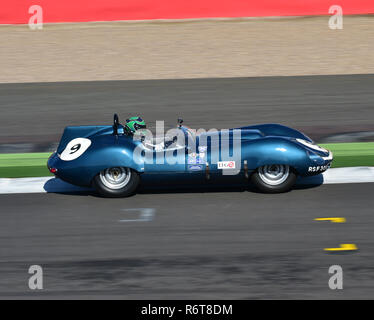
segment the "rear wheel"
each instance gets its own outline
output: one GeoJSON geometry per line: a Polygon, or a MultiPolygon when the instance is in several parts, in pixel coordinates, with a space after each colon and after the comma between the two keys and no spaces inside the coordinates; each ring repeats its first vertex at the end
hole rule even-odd
{"type": "Polygon", "coordinates": [[[102,171],[95,177],[93,182],[95,187],[99,194],[105,197],[126,197],[132,195],[135,191],[140,181],[139,176],[137,172],[129,168],[121,167],[114,167],[102,171]]]}
{"type": "Polygon", "coordinates": [[[252,183],[261,191],[267,193],[276,193],[287,192],[292,188],[296,181],[297,175],[293,169],[287,165],[264,165],[266,166],[259,167],[256,172],[252,174],[251,179],[252,183]]]}

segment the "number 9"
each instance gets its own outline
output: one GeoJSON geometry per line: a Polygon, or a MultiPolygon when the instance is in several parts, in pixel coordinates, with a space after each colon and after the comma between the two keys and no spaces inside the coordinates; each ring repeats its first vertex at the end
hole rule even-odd
{"type": "Polygon", "coordinates": [[[84,138],[76,138],[69,142],[64,150],[60,155],[60,159],[66,161],[71,161],[76,159],[83,155],[85,151],[89,148],[91,144],[91,140],[84,138]]]}
{"type": "Polygon", "coordinates": [[[75,153],[81,148],[81,144],[77,144],[73,146],[70,150],[71,150],[70,154],[74,154],[75,153]]]}

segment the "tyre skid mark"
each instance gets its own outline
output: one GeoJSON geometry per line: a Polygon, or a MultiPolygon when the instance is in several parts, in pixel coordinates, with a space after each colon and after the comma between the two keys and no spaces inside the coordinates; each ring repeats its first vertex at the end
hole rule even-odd
{"type": "Polygon", "coordinates": [[[137,219],[122,219],[118,221],[122,223],[125,222],[149,222],[153,220],[155,215],[156,210],[153,208],[128,208],[126,209],[122,209],[122,211],[128,211],[126,212],[133,211],[139,211],[139,215],[137,219]]]}

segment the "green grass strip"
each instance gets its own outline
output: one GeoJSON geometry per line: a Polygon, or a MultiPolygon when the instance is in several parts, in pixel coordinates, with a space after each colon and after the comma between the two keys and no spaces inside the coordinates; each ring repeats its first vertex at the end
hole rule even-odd
{"type": "Polygon", "coordinates": [[[325,144],[321,144],[321,146],[333,152],[334,158],[332,165],[333,168],[344,167],[367,166],[374,166],[374,142],[363,142],[361,143],[343,143],[325,144]]]}
{"type": "Polygon", "coordinates": [[[26,153],[24,154],[0,154],[0,178],[8,178],[29,177],[52,176],[47,167],[47,161],[51,153],[26,153]]]}
{"type": "MultiPolygon", "coordinates": [[[[23,154],[0,154],[0,178],[34,177],[47,176],[51,176],[46,165],[50,153],[27,153],[23,154]]],[[[331,166],[335,168],[342,167],[365,166],[374,166],[374,142],[364,142],[362,143],[345,143],[321,144],[321,146],[332,151],[334,155],[334,160],[331,166]]]]}

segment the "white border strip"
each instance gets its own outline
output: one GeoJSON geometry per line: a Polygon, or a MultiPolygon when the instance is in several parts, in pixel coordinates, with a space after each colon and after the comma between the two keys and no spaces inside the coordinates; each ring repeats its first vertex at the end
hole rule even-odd
{"type": "MultiPolygon", "coordinates": [[[[164,18],[150,19],[128,20],[108,20],[86,21],[79,21],[73,22],[69,21],[59,22],[43,22],[43,25],[77,25],[79,24],[84,25],[93,24],[124,23],[134,24],[137,23],[174,23],[203,22],[218,21],[231,22],[253,20],[276,20],[280,19],[284,20],[293,19],[307,18],[314,17],[321,17],[330,16],[327,12],[326,14],[314,15],[285,16],[257,16],[253,17],[249,16],[237,17],[218,17],[184,18],[168,19],[164,18]]],[[[0,23],[0,27],[3,26],[28,26],[28,23],[0,23]]],[[[356,16],[365,16],[371,13],[365,14],[356,14],[356,16]]]]}
{"type": "MultiPolygon", "coordinates": [[[[347,167],[343,168],[336,168],[328,169],[323,175],[323,183],[326,184],[354,183],[367,183],[374,182],[374,167],[347,167]]],[[[308,178],[304,179],[307,180],[308,178]]]]}
{"type": "Polygon", "coordinates": [[[36,178],[0,178],[0,194],[8,194],[31,193],[45,193],[50,192],[54,193],[75,192],[86,191],[91,189],[77,187],[65,182],[59,179],[48,177],[40,177],[36,178]]]}
{"type": "MultiPolygon", "coordinates": [[[[38,178],[0,178],[0,194],[40,193],[61,193],[89,191],[89,188],[81,188],[67,183],[55,178],[47,177],[40,177],[38,178]]],[[[321,175],[303,178],[298,179],[298,184],[329,184],[352,183],[370,183],[374,182],[374,167],[349,167],[345,168],[336,168],[330,169],[321,175]]]]}

